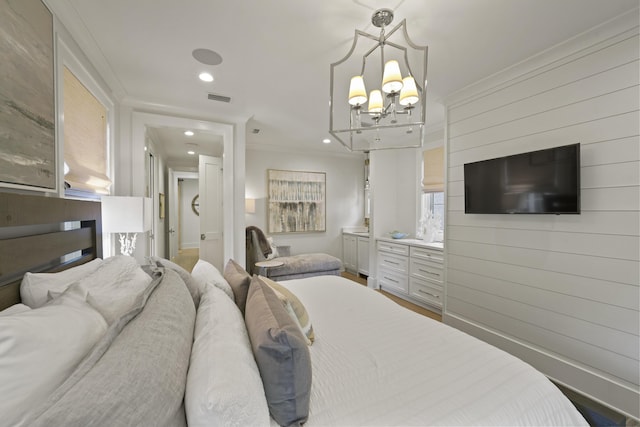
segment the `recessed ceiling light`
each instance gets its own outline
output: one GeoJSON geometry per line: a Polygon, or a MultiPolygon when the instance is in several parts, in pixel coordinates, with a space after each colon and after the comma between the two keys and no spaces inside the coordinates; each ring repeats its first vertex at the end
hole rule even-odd
{"type": "Polygon", "coordinates": [[[196,152],[189,150],[191,151],[187,151],[187,154],[192,155],[196,154],[194,153],[196,152]]]}
{"type": "Polygon", "coordinates": [[[327,144],[331,143],[331,140],[327,138],[326,138],[321,141],[325,144],[327,144]]]}
{"type": "Polygon", "coordinates": [[[188,130],[184,132],[184,135],[189,136],[193,136],[194,134],[194,132],[190,130],[188,130]]]}
{"type": "Polygon", "coordinates": [[[214,78],[211,74],[206,72],[203,72],[199,74],[200,81],[201,80],[205,82],[213,82],[214,78]]]}

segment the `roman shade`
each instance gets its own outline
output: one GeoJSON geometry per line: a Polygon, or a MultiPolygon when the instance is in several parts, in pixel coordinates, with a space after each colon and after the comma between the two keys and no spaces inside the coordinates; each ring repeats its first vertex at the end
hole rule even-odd
{"type": "Polygon", "coordinates": [[[65,181],[71,189],[108,194],[111,181],[108,176],[107,137],[107,109],[78,79],[66,66],[64,72],[63,106],[64,110],[64,143],[65,181]]]}
{"type": "Polygon", "coordinates": [[[444,192],[444,146],[432,149],[423,151],[423,177],[422,184],[423,192],[444,192]]]}

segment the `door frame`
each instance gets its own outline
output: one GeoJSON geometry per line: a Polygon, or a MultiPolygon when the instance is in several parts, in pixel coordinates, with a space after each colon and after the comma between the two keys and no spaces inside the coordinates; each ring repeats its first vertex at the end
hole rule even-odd
{"type": "MultiPolygon", "coordinates": [[[[211,132],[223,137],[223,198],[231,202],[224,205],[223,214],[224,243],[224,259],[232,258],[243,264],[245,258],[244,235],[244,215],[234,215],[234,212],[244,212],[244,180],[245,164],[244,160],[245,144],[245,133],[246,120],[234,124],[230,123],[220,123],[211,121],[136,111],[132,111],[132,118],[131,151],[129,156],[120,156],[129,162],[129,181],[131,185],[129,191],[121,188],[122,195],[144,196],[145,160],[144,151],[146,127],[163,127],[186,128],[211,132]]],[[[148,249],[145,244],[143,250],[148,255],[148,249]]]]}

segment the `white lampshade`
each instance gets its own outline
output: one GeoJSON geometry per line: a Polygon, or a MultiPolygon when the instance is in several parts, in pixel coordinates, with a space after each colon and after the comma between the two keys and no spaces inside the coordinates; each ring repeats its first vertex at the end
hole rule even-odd
{"type": "Polygon", "coordinates": [[[152,226],[153,204],[151,198],[135,197],[109,196],[103,196],[101,199],[102,215],[102,233],[133,233],[144,232],[150,230],[152,226]]]}
{"type": "Polygon", "coordinates": [[[389,60],[385,65],[383,74],[382,89],[385,93],[389,93],[396,92],[400,91],[403,85],[402,78],[398,62],[395,60],[389,60]]]}
{"type": "Polygon", "coordinates": [[[256,212],[256,203],[255,205],[256,200],[252,198],[245,198],[245,213],[250,213],[252,214],[256,212]]]}
{"type": "Polygon", "coordinates": [[[380,90],[372,90],[370,94],[369,100],[368,111],[374,113],[381,113],[383,109],[383,100],[382,95],[380,90]]]}
{"type": "Polygon", "coordinates": [[[413,105],[419,101],[418,93],[414,78],[412,76],[408,76],[403,79],[403,86],[401,90],[399,99],[399,103],[404,106],[413,105]]]}
{"type": "Polygon", "coordinates": [[[365,88],[364,81],[362,76],[355,76],[351,78],[349,93],[349,104],[356,106],[364,104],[367,100],[366,90],[365,88]]]}

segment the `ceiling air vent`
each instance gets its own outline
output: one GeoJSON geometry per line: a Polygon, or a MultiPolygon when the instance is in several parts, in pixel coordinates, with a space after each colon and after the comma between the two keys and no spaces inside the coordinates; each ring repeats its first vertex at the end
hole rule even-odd
{"type": "Polygon", "coordinates": [[[220,95],[211,93],[208,94],[208,99],[210,100],[228,103],[231,101],[231,98],[227,96],[220,95]]]}

